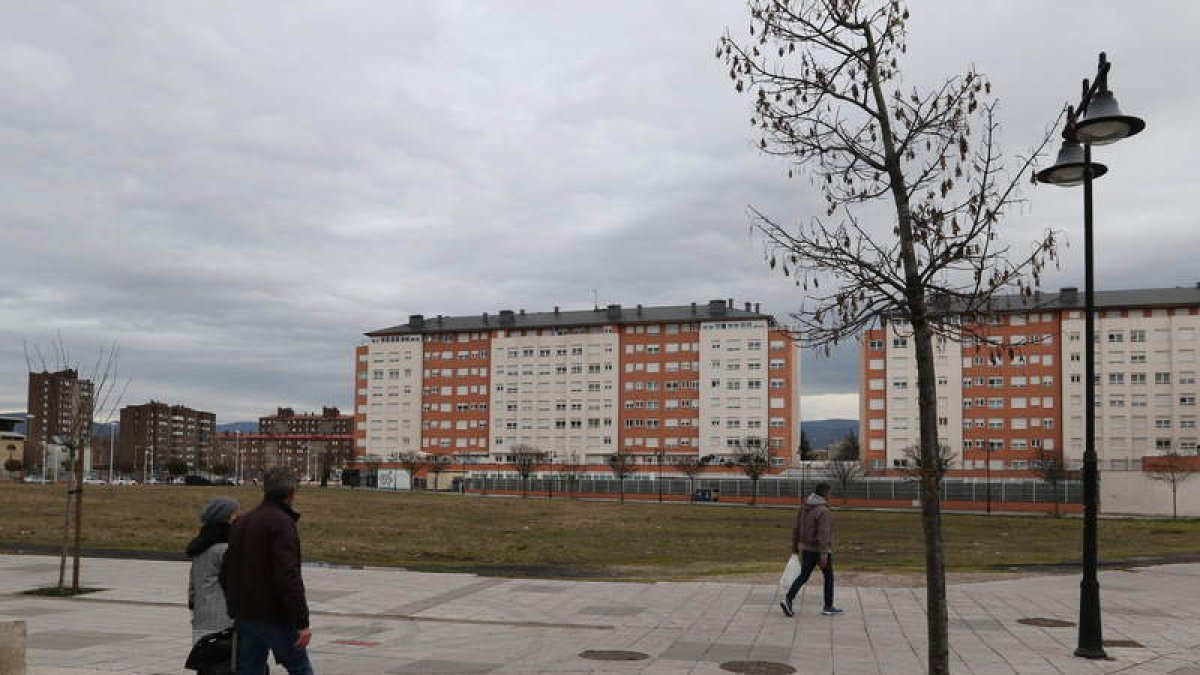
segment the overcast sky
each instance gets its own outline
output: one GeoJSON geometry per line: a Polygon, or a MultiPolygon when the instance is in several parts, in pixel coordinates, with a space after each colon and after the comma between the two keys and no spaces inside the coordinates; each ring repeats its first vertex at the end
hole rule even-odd
{"type": "MultiPolygon", "coordinates": [[[[762,244],[748,233],[747,204],[787,221],[816,215],[819,203],[805,182],[785,180],[785,167],[754,150],[749,97],[735,94],[714,52],[719,34],[745,35],[749,17],[739,0],[272,2],[77,2],[0,0],[0,411],[24,410],[27,384],[23,344],[51,349],[57,334],[86,373],[102,344],[119,343],[126,405],[155,399],[216,412],[219,422],[253,419],[279,406],[352,408],[353,349],[366,331],[405,322],[408,316],[591,307],[595,289],[600,303],[682,304],[726,297],[758,303],[781,319],[802,305],[797,289],[762,265],[762,244]]],[[[905,85],[925,87],[972,64],[991,77],[1001,102],[1005,149],[1015,154],[1034,143],[1106,49],[1114,63],[1110,83],[1125,111],[1148,120],[1142,136],[1095,151],[1111,170],[1096,186],[1098,286],[1105,289],[1189,285],[1200,280],[1196,259],[1197,158],[1191,158],[1200,66],[1193,44],[1200,3],[1108,0],[918,0],[913,2],[905,85]]],[[[1028,186],[1025,205],[1005,225],[1006,236],[1018,246],[1049,226],[1065,230],[1073,245],[1042,286],[1082,285],[1081,191],[1028,186]]],[[[804,418],[857,417],[857,349],[804,358],[804,418]]]]}

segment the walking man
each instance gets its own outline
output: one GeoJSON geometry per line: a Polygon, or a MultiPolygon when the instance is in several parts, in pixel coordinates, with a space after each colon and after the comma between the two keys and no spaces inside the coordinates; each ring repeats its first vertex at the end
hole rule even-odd
{"type": "Polygon", "coordinates": [[[290,675],[313,675],[306,648],[312,638],[301,570],[301,554],[299,537],[295,522],[300,516],[292,508],[297,483],[293,472],[285,467],[274,467],[266,470],[263,481],[264,499],[259,506],[236,521],[230,530],[229,543],[220,572],[220,582],[225,593],[229,614],[235,621],[238,648],[237,671],[240,675],[264,675],[267,671],[267,656],[270,651],[290,675]]]}
{"type": "Polygon", "coordinates": [[[829,483],[819,483],[799,511],[792,535],[792,551],[801,556],[801,573],[791,585],[780,605],[784,614],[789,617],[794,616],[793,601],[816,567],[820,567],[824,581],[824,594],[823,615],[835,615],[843,612],[834,606],[834,575],[832,553],[832,516],[827,500],[830,489],[829,483]]]}

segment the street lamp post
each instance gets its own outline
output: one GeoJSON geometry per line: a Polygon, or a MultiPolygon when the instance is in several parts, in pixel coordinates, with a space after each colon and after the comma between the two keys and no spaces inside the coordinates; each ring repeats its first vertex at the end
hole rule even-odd
{"type": "Polygon", "coordinates": [[[1139,133],[1145,126],[1144,120],[1122,114],[1106,82],[1110,66],[1105,54],[1101,52],[1095,81],[1083,80],[1082,97],[1077,107],[1068,109],[1063,132],[1064,142],[1054,165],[1037,173],[1036,181],[1067,187],[1082,184],[1084,188],[1085,332],[1085,442],[1082,473],[1084,506],[1082,566],[1078,644],[1074,655],[1087,658],[1107,658],[1103,646],[1098,577],[1097,534],[1098,502],[1098,460],[1095,445],[1095,323],[1093,247],[1093,179],[1105,175],[1108,167],[1091,161],[1091,146],[1108,144],[1139,133]]]}

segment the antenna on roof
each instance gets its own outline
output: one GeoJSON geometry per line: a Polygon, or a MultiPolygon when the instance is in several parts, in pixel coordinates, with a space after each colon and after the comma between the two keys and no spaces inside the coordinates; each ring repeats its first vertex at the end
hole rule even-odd
{"type": "Polygon", "coordinates": [[[599,310],[598,299],[598,293],[597,289],[592,289],[593,301],[594,307],[594,311],[599,310]]]}

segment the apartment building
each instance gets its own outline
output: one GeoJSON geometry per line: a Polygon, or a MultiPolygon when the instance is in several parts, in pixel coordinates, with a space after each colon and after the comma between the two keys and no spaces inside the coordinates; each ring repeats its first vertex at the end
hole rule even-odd
{"type": "Polygon", "coordinates": [[[290,466],[301,478],[314,480],[318,478],[324,466],[337,467],[353,457],[355,430],[355,416],[343,415],[337,407],[324,407],[320,413],[297,414],[292,408],[278,408],[276,414],[259,418],[257,433],[240,435],[234,438],[241,452],[238,460],[242,476],[258,476],[267,467],[279,465],[290,466]]]}
{"type": "MultiPolygon", "coordinates": [[[[983,323],[971,326],[973,337],[962,341],[935,339],[939,440],[955,452],[959,471],[970,475],[1029,476],[1043,458],[1055,458],[1069,468],[1081,467],[1084,444],[1084,295],[1072,287],[1056,293],[1039,293],[1031,298],[1007,297],[997,301],[997,311],[983,323]]],[[[1142,458],[1174,452],[1193,456],[1197,452],[1196,355],[1200,326],[1200,287],[1096,292],[1096,448],[1103,470],[1140,469],[1142,458]]],[[[911,334],[905,321],[889,320],[864,335],[860,405],[860,434],[866,468],[874,472],[904,467],[905,449],[917,444],[917,400],[915,363],[911,334]]]]}
{"type": "Polygon", "coordinates": [[[151,401],[141,405],[123,407],[120,411],[120,422],[115,461],[117,470],[123,473],[131,473],[149,478],[165,476],[168,466],[175,461],[185,463],[190,471],[209,471],[213,462],[213,441],[216,424],[214,413],[195,410],[182,405],[171,405],[163,402],[151,401]]]}
{"type": "MultiPolygon", "coordinates": [[[[23,450],[23,462],[27,472],[41,475],[48,466],[51,474],[55,474],[62,458],[58,458],[59,446],[52,441],[55,437],[75,443],[81,450],[87,450],[94,405],[94,385],[90,380],[80,379],[75,369],[65,369],[55,372],[29,373],[27,409],[26,439],[23,450]]],[[[91,452],[84,452],[85,471],[92,471],[91,452]]]]}
{"type": "Polygon", "coordinates": [[[458,465],[493,465],[508,463],[513,448],[526,444],[560,459],[600,467],[619,449],[634,455],[639,463],[654,464],[681,455],[738,456],[748,444],[768,447],[773,472],[787,468],[799,441],[799,355],[795,344],[773,318],[747,302],[740,310],[729,299],[697,304],[653,307],[611,305],[591,310],[538,312],[504,310],[495,315],[410,317],[408,323],[367,333],[368,342],[356,348],[356,454],[387,460],[407,451],[445,455],[458,465]]]}

